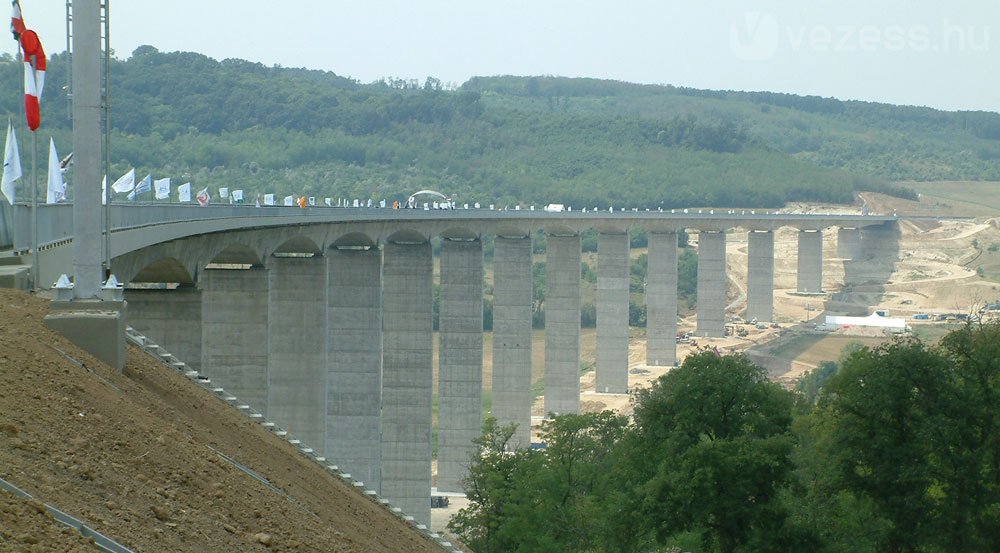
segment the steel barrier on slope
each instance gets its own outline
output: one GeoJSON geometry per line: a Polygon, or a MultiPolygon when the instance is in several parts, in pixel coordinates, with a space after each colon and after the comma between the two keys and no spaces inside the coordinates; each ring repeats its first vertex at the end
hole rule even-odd
{"type": "MultiPolygon", "coordinates": [[[[49,504],[42,502],[47,512],[58,522],[79,532],[83,537],[93,539],[95,545],[100,549],[109,553],[134,553],[134,552],[95,530],[78,519],[49,504]]],[[[30,500],[35,499],[33,496],[4,479],[0,478],[0,487],[23,499],[30,500]]]]}
{"type": "MultiPolygon", "coordinates": [[[[373,490],[365,489],[364,483],[356,480],[348,473],[343,472],[337,465],[327,464],[327,459],[272,422],[264,420],[263,415],[247,404],[240,403],[238,398],[230,395],[221,387],[213,385],[211,379],[194,370],[187,369],[186,364],[129,326],[126,330],[126,339],[163,364],[180,372],[204,389],[236,409],[278,436],[284,438],[302,454],[348,484],[362,492],[364,496],[375,502],[412,526],[419,532],[447,553],[464,553],[438,534],[433,532],[425,525],[416,522],[413,516],[408,515],[399,508],[391,505],[389,501],[381,497],[373,490]]],[[[297,503],[293,498],[247,467],[243,466],[220,452],[215,451],[226,461],[290,501],[297,503]]]]}

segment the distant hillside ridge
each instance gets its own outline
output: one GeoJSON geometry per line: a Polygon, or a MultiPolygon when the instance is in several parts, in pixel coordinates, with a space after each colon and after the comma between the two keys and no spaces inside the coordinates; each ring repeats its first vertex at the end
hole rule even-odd
{"type": "MultiPolygon", "coordinates": [[[[1000,114],[976,112],[953,112],[773,93],[710,91],[604,80],[551,77],[476,77],[453,90],[431,76],[422,82],[388,78],[367,85],[329,71],[276,67],[235,59],[217,60],[192,52],[161,52],[152,46],[140,46],[126,59],[114,59],[111,65],[112,179],[130,169],[198,187],[242,189],[246,199],[265,193],[341,198],[403,199],[415,190],[431,187],[453,195],[458,202],[504,205],[561,203],[578,207],[778,207],[789,201],[850,203],[857,191],[874,190],[902,195],[913,194],[888,183],[895,180],[1000,180],[1000,114]]],[[[65,96],[66,56],[63,52],[50,59],[40,136],[53,135],[60,153],[71,150],[70,124],[65,96]]],[[[10,55],[0,56],[0,109],[22,126],[21,68],[10,55]]]]}

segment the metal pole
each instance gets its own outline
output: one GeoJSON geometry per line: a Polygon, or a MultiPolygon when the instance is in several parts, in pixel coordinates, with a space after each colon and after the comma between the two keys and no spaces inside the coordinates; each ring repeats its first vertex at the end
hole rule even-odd
{"type": "MultiPolygon", "coordinates": [[[[110,40],[109,33],[110,29],[109,4],[110,0],[103,0],[104,12],[104,88],[103,99],[104,121],[104,173],[110,181],[110,136],[111,132],[110,123],[110,40]]],[[[105,266],[107,275],[111,275],[111,230],[112,226],[111,215],[111,190],[109,182],[105,194],[105,266]]]]}
{"type": "Polygon", "coordinates": [[[36,291],[40,289],[40,270],[38,246],[38,218],[37,213],[38,209],[37,200],[38,196],[37,191],[37,133],[31,130],[32,142],[32,172],[31,176],[32,184],[32,213],[31,211],[33,266],[32,271],[33,279],[32,290],[36,291]]]}

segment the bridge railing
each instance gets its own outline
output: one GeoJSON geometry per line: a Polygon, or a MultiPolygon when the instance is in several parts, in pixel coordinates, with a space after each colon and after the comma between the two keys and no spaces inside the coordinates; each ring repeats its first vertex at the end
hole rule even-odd
{"type": "MultiPolygon", "coordinates": [[[[252,205],[212,205],[206,206],[170,204],[112,204],[111,209],[112,231],[160,224],[209,219],[218,219],[244,217],[293,216],[303,214],[300,208],[277,208],[257,209],[252,205]]],[[[11,249],[17,252],[25,252],[31,249],[32,235],[31,205],[17,203],[12,206],[4,201],[0,210],[0,250],[11,249]]],[[[73,233],[73,204],[45,204],[38,206],[38,243],[41,248],[70,239],[73,233]]]]}

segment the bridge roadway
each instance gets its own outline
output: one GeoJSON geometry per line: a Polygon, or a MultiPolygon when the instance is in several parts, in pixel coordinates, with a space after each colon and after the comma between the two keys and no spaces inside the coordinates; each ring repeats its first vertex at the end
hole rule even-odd
{"type": "MultiPolygon", "coordinates": [[[[517,445],[530,441],[532,286],[532,236],[537,229],[545,232],[547,258],[545,392],[545,412],[566,413],[579,411],[580,290],[581,230],[598,230],[597,298],[597,392],[627,392],[629,265],[627,229],[640,227],[649,231],[649,270],[647,278],[647,365],[673,365],[676,351],[678,231],[698,232],[699,261],[697,335],[720,336],[724,333],[726,292],[726,234],[736,229],[747,233],[749,273],[746,316],[772,320],[774,287],[774,231],[780,227],[798,228],[798,291],[822,293],[823,229],[839,226],[836,257],[847,260],[873,257],[875,245],[892,238],[895,217],[758,213],[749,210],[601,211],[549,213],[538,210],[401,210],[362,208],[141,205],[112,205],[112,271],[127,285],[128,322],[242,399],[427,525],[430,515],[434,264],[430,239],[441,236],[439,339],[438,488],[456,492],[482,419],[483,236],[494,235],[492,414],[502,422],[518,422],[517,445]]],[[[41,282],[52,282],[60,273],[71,273],[71,206],[59,205],[39,209],[41,282]]],[[[30,207],[3,207],[3,229],[12,252],[23,255],[30,246],[30,207]]]]}

